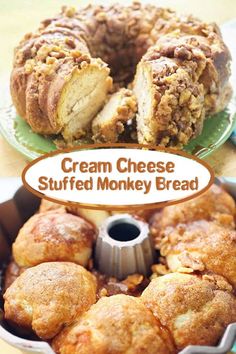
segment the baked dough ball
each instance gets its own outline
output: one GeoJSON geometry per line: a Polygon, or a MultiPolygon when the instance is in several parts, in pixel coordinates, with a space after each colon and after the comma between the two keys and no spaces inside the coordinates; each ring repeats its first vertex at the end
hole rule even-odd
{"type": "Polygon", "coordinates": [[[219,186],[214,185],[203,194],[198,197],[177,205],[170,206],[165,208],[163,214],[163,226],[174,226],[180,223],[187,223],[203,219],[206,220],[215,220],[226,225],[225,222],[227,216],[232,223],[235,215],[235,202],[231,196],[219,186]]]}
{"type": "MultiPolygon", "coordinates": [[[[67,212],[71,213],[85,219],[92,224],[97,228],[99,228],[103,223],[106,219],[112,215],[124,213],[128,213],[126,211],[122,212],[123,211],[102,210],[96,210],[84,209],[77,206],[72,205],[67,207],[67,212]]],[[[130,211],[130,213],[133,217],[141,219],[145,221],[148,221],[154,213],[156,211],[153,209],[143,209],[145,210],[139,209],[141,210],[130,211]]]]}
{"type": "Polygon", "coordinates": [[[153,216],[150,228],[156,244],[157,248],[159,248],[159,244],[163,233],[166,227],[171,226],[175,226],[179,224],[184,224],[199,220],[207,220],[216,222],[226,227],[234,228],[235,226],[234,218],[236,213],[235,202],[229,194],[220,187],[216,185],[212,185],[210,189],[200,196],[183,203],[171,206],[165,207],[162,212],[158,212],[153,216]]]}
{"type": "Polygon", "coordinates": [[[10,322],[26,329],[32,329],[41,339],[49,339],[55,336],[64,326],[72,323],[74,319],[88,309],[96,301],[96,282],[92,274],[82,267],[73,263],[65,262],[52,262],[50,263],[44,263],[28,269],[19,276],[7,290],[4,295],[5,304],[4,302],[5,318],[10,322]]]}
{"type": "Polygon", "coordinates": [[[68,206],[67,209],[68,212],[81,217],[85,219],[92,224],[97,228],[104,222],[106,218],[110,216],[110,215],[109,211],[101,210],[99,210],[85,209],[75,205],[70,205],[72,206],[68,206]]]}
{"type": "Polygon", "coordinates": [[[236,286],[236,231],[222,227],[214,223],[205,221],[200,221],[185,225],[180,225],[175,228],[171,228],[167,229],[161,245],[161,254],[166,257],[167,264],[171,271],[181,271],[181,269],[185,272],[186,267],[188,272],[190,271],[213,272],[225,277],[235,288],[236,286]]]}
{"type": "Polygon", "coordinates": [[[230,291],[232,287],[220,277],[213,277],[205,276],[201,279],[200,277],[187,274],[173,273],[152,280],[148,287],[144,291],[141,297],[143,302],[153,313],[160,321],[162,325],[167,327],[171,333],[173,337],[178,350],[180,350],[189,345],[216,345],[223,334],[228,324],[236,321],[236,300],[230,291]]]}
{"type": "MultiPolygon", "coordinates": [[[[136,210],[132,210],[128,213],[131,215],[135,218],[140,219],[144,221],[148,222],[153,214],[157,212],[156,211],[155,209],[140,209],[136,210]]],[[[124,211],[111,211],[111,215],[114,215],[124,213],[126,214],[128,212],[124,211]]]]}
{"type": "Polygon", "coordinates": [[[172,344],[167,334],[159,325],[159,323],[148,309],[143,305],[139,299],[125,295],[113,295],[115,296],[101,298],[96,304],[92,306],[88,312],[82,315],[76,324],[62,331],[53,341],[53,348],[57,353],[64,354],[136,354],[140,353],[151,354],[165,354],[174,353],[172,344]]]}
{"type": "Polygon", "coordinates": [[[30,267],[44,262],[59,261],[69,261],[77,263],[81,265],[86,266],[91,255],[92,251],[92,247],[96,234],[95,228],[85,220],[76,216],[66,213],[59,213],[56,211],[52,212],[40,213],[33,216],[23,225],[13,245],[13,255],[17,264],[22,267],[30,267]]]}
{"type": "Polygon", "coordinates": [[[39,211],[40,213],[49,211],[53,211],[62,212],[62,213],[66,211],[66,207],[63,205],[52,202],[45,199],[42,199],[40,205],[39,211]]]}

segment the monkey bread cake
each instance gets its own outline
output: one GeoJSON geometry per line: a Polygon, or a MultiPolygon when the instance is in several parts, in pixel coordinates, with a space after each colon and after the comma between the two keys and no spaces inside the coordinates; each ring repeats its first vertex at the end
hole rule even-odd
{"type": "MultiPolygon", "coordinates": [[[[96,237],[110,216],[115,211],[93,211],[74,206],[69,208],[46,201],[42,201],[39,211],[28,220],[20,230],[13,245],[12,257],[4,275],[4,317],[9,328],[28,336],[36,335],[49,343],[56,354],[177,354],[189,345],[210,346],[218,345],[228,325],[236,322],[236,235],[235,224],[236,208],[234,199],[219,186],[213,185],[210,189],[196,198],[177,205],[165,207],[161,210],[141,210],[132,212],[133,221],[142,220],[150,225],[149,231],[158,250],[156,264],[151,264],[150,274],[138,274],[132,271],[127,277],[118,279],[99,269],[96,260],[96,237]]],[[[123,243],[127,245],[125,238],[128,232],[122,229],[123,243]]]]}
{"type": "Polygon", "coordinates": [[[205,23],[191,16],[180,16],[168,9],[135,2],[127,7],[119,4],[107,5],[89,5],[78,10],[64,6],[60,14],[50,19],[44,20],[37,31],[26,35],[15,50],[14,65],[11,77],[11,91],[13,102],[20,116],[28,122],[34,132],[46,135],[62,135],[68,144],[83,137],[90,137],[96,142],[118,142],[120,133],[126,129],[125,124],[130,117],[134,119],[138,142],[144,144],[155,144],[165,146],[181,147],[194,137],[201,133],[205,117],[225,109],[232,93],[229,83],[231,57],[217,25],[205,23]],[[111,96],[116,90],[128,84],[133,91],[127,109],[127,101],[120,96],[122,92],[128,95],[126,90],[111,96]]]}

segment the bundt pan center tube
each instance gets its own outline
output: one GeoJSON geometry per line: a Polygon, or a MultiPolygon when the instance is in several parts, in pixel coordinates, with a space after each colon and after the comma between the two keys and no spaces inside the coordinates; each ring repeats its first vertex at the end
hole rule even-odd
{"type": "Polygon", "coordinates": [[[227,105],[231,96],[231,88],[229,82],[231,57],[228,49],[224,43],[217,24],[207,24],[191,16],[179,16],[173,11],[152,5],[143,5],[135,0],[132,5],[124,6],[120,4],[106,5],[91,5],[77,10],[65,6],[57,16],[43,21],[37,31],[26,35],[16,48],[14,58],[14,64],[11,76],[11,95],[18,114],[27,121],[33,131],[44,135],[61,134],[67,143],[73,143],[73,139],[87,138],[96,142],[114,143],[122,139],[126,141],[137,141],[143,144],[153,144],[181,148],[201,133],[205,118],[223,110],[227,105]],[[126,124],[129,119],[133,121],[133,135],[123,134],[127,128],[126,124]],[[129,83],[130,90],[118,91],[129,83]]]}
{"type": "Polygon", "coordinates": [[[110,276],[114,276],[120,279],[124,279],[129,275],[137,273],[148,276],[152,265],[155,261],[155,253],[151,238],[149,236],[149,229],[148,224],[127,214],[113,215],[107,219],[100,228],[95,251],[95,260],[97,269],[102,273],[110,276]]]}

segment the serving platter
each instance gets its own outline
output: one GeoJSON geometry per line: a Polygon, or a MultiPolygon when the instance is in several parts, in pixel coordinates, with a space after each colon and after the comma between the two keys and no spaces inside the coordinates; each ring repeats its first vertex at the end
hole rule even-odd
{"type": "MultiPolygon", "coordinates": [[[[231,82],[233,86],[234,92],[233,98],[228,106],[224,111],[206,119],[204,125],[201,135],[191,141],[184,149],[187,152],[200,158],[204,158],[212,153],[228,140],[236,126],[236,44],[233,40],[236,35],[236,20],[228,23],[223,26],[222,27],[223,36],[231,51],[233,59],[232,70],[232,75],[231,82]]],[[[16,112],[11,101],[11,97],[9,87],[9,79],[5,79],[3,84],[0,85],[2,96],[0,103],[0,132],[12,147],[17,150],[29,160],[32,160],[44,154],[57,149],[55,142],[56,137],[47,137],[34,133],[29,126],[16,112]]]]}
{"type": "MultiPolygon", "coordinates": [[[[0,102],[0,132],[7,141],[11,145],[28,159],[32,160],[44,154],[57,149],[54,141],[56,137],[47,137],[34,133],[29,126],[16,112],[11,102],[10,94],[8,87],[5,99],[0,102]]],[[[219,113],[214,116],[209,118],[205,121],[203,130],[201,135],[191,141],[184,149],[187,152],[200,158],[206,157],[226,142],[232,133],[236,124],[236,100],[234,97],[229,106],[223,112],[219,113]]],[[[2,91],[3,93],[6,89],[2,91]]]]}

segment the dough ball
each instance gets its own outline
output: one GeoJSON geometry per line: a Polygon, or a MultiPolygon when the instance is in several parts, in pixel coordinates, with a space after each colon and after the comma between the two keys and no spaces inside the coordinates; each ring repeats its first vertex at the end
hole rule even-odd
{"type": "Polygon", "coordinates": [[[222,227],[212,222],[202,221],[198,221],[187,225],[179,225],[175,228],[170,228],[166,229],[165,236],[161,244],[161,254],[166,257],[166,259],[168,266],[172,272],[179,271],[186,268],[190,271],[212,272],[223,276],[236,288],[236,231],[222,227]]]}
{"type": "Polygon", "coordinates": [[[92,251],[92,246],[96,236],[96,232],[94,227],[82,218],[66,213],[59,213],[50,211],[52,212],[39,213],[33,216],[27,221],[21,229],[13,245],[13,256],[17,264],[22,267],[30,267],[44,262],[61,261],[68,261],[77,263],[81,265],[86,266],[91,255],[92,251]]]}
{"type": "Polygon", "coordinates": [[[72,323],[74,319],[88,309],[96,300],[96,282],[92,274],[82,267],[73,263],[65,262],[53,262],[49,263],[44,263],[28,269],[19,276],[7,290],[4,295],[4,304],[5,318],[12,323],[25,329],[32,330],[42,339],[49,339],[55,336],[64,326],[72,323]]]}
{"type": "Polygon", "coordinates": [[[45,199],[42,199],[40,205],[39,211],[40,213],[49,211],[53,211],[62,212],[62,213],[66,212],[66,207],[64,205],[56,203],[53,202],[45,199]]]}
{"type": "Polygon", "coordinates": [[[205,276],[201,279],[200,277],[188,274],[172,273],[152,280],[148,287],[144,291],[141,297],[143,302],[153,313],[160,321],[163,326],[169,329],[173,337],[178,350],[181,350],[189,345],[216,345],[229,324],[236,321],[236,299],[232,294],[230,285],[220,277],[216,276],[205,276]]]}
{"type": "Polygon", "coordinates": [[[168,334],[160,327],[159,323],[148,309],[143,305],[139,299],[126,295],[113,295],[115,296],[101,298],[96,304],[91,307],[89,311],[81,316],[76,324],[62,331],[53,341],[53,348],[57,353],[64,354],[121,354],[135,354],[139,353],[152,354],[167,354],[174,353],[173,347],[168,334]]]}
{"type": "Polygon", "coordinates": [[[103,210],[99,210],[85,209],[75,205],[73,205],[67,207],[67,211],[72,214],[79,216],[85,219],[97,228],[99,228],[104,221],[110,216],[110,213],[107,211],[103,210]]]}
{"type": "Polygon", "coordinates": [[[165,207],[161,213],[157,212],[152,219],[150,228],[156,244],[157,248],[159,248],[160,242],[166,227],[172,226],[176,226],[179,224],[185,224],[200,220],[204,220],[213,221],[225,227],[234,228],[235,224],[234,218],[236,213],[235,203],[232,197],[220,187],[214,184],[208,191],[198,197],[176,205],[165,207]]]}

